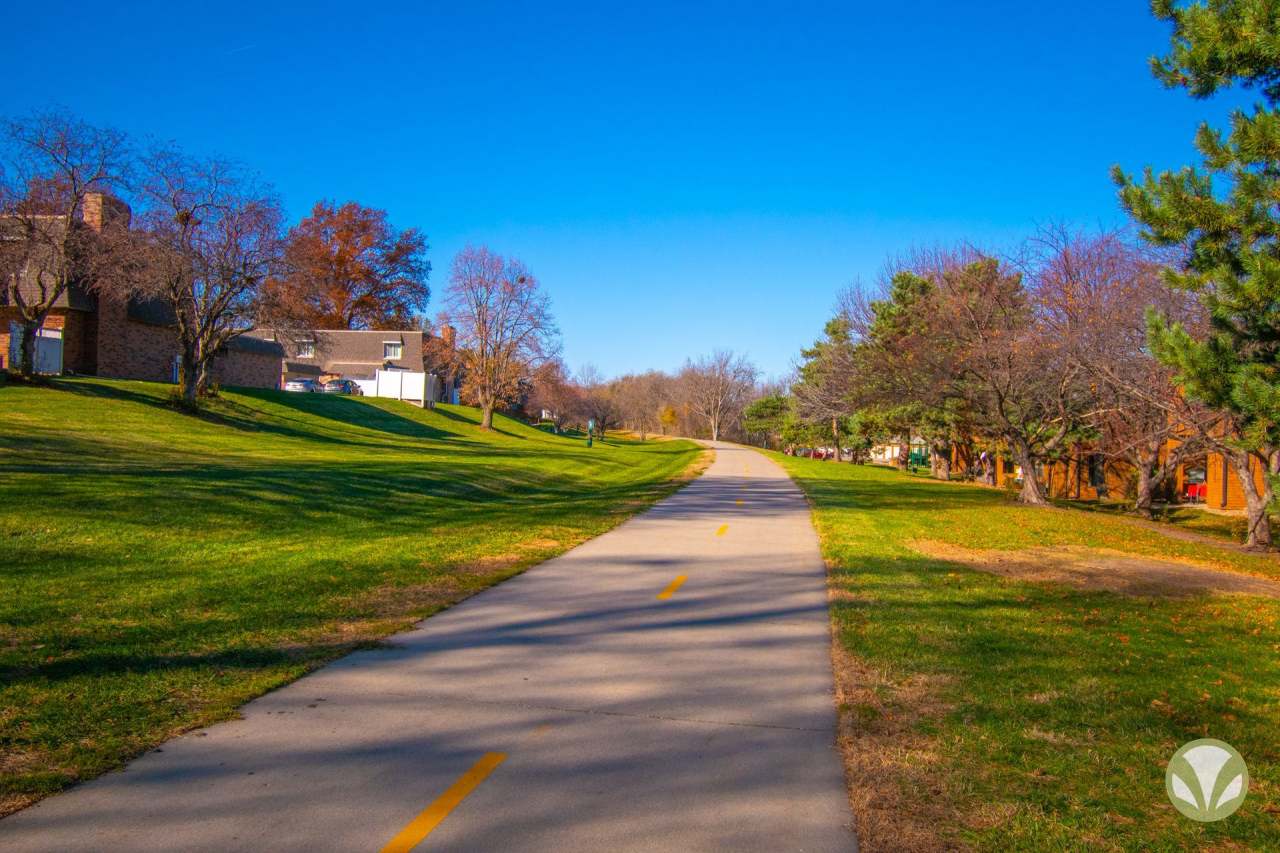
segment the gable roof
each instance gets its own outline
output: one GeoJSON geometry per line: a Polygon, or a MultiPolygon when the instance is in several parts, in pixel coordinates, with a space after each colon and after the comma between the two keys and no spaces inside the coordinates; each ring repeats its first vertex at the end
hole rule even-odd
{"type": "Polygon", "coordinates": [[[318,368],[327,373],[336,373],[346,376],[371,377],[378,368],[391,367],[415,371],[423,371],[422,346],[422,332],[418,330],[302,330],[292,331],[268,329],[259,329],[245,334],[250,336],[279,343],[283,347],[288,364],[288,369],[300,372],[310,372],[309,368],[318,368]],[[401,353],[399,358],[387,359],[383,346],[388,343],[400,344],[401,353]],[[310,343],[312,355],[303,355],[304,345],[310,343]]]}

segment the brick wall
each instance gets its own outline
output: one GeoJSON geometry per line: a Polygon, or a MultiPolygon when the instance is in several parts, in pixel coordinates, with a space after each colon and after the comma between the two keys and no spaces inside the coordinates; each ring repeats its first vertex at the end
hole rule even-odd
{"type": "MultiPolygon", "coordinates": [[[[1046,486],[1051,497],[1079,499],[1092,501],[1100,498],[1098,488],[1092,484],[1092,477],[1089,460],[1092,455],[1087,447],[1076,447],[1074,455],[1066,459],[1048,463],[1046,467],[1046,486]]],[[[1114,460],[1103,460],[1102,467],[1107,496],[1112,499],[1130,497],[1131,487],[1136,481],[1136,472],[1129,464],[1114,460]]]]}
{"type": "Polygon", "coordinates": [[[281,358],[265,353],[232,350],[215,357],[211,370],[212,377],[219,385],[274,389],[279,387],[281,375],[281,358]]]}
{"type": "Polygon", "coordinates": [[[92,374],[96,372],[96,319],[93,315],[80,311],[68,311],[63,320],[63,371],[81,374],[92,374]]]}
{"type": "Polygon", "coordinates": [[[97,375],[109,378],[135,379],[171,383],[173,376],[173,365],[177,354],[176,331],[171,327],[151,325],[130,320],[127,314],[127,306],[124,300],[105,297],[99,298],[97,338],[97,375]]]}
{"type": "MultiPolygon", "coordinates": [[[[1206,467],[1206,496],[1205,503],[1206,507],[1236,510],[1246,509],[1246,502],[1242,485],[1233,466],[1228,463],[1222,455],[1212,453],[1208,455],[1206,467]]],[[[1254,458],[1251,462],[1251,468],[1256,486],[1260,491],[1264,486],[1266,473],[1264,467],[1254,458]]]]}
{"type": "Polygon", "coordinates": [[[19,315],[17,309],[12,307],[0,307],[0,369],[16,369],[15,365],[9,365],[10,335],[10,323],[18,320],[19,315]]]}

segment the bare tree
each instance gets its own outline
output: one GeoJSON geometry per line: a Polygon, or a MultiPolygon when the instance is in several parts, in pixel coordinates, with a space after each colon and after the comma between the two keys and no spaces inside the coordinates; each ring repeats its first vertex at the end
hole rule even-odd
{"type": "Polygon", "coordinates": [[[236,166],[216,159],[203,160],[190,157],[175,148],[160,148],[145,157],[142,195],[146,206],[141,218],[141,235],[148,257],[146,273],[138,287],[149,295],[162,298],[172,309],[176,323],[179,351],[179,381],[184,401],[192,407],[207,390],[210,365],[214,356],[233,338],[253,328],[263,307],[261,297],[264,284],[277,269],[282,255],[283,211],[274,194],[236,166]]]}
{"type": "Polygon", "coordinates": [[[558,358],[549,360],[535,369],[531,377],[531,389],[526,405],[527,411],[535,417],[541,417],[543,412],[549,413],[551,421],[557,431],[561,429],[578,415],[582,407],[581,395],[579,389],[571,380],[562,361],[558,358]]]}
{"type": "Polygon", "coordinates": [[[455,256],[445,302],[448,322],[457,330],[457,353],[465,373],[466,388],[482,410],[481,428],[491,429],[494,407],[513,399],[534,368],[558,353],[558,331],[551,313],[549,298],[522,262],[513,258],[508,260],[484,247],[468,247],[455,256]]]}
{"type": "Polygon", "coordinates": [[[687,404],[692,414],[704,423],[713,440],[718,440],[723,432],[737,422],[750,399],[758,372],[745,358],[727,350],[716,350],[712,354],[688,361],[678,377],[687,404]]]}
{"type": "Polygon", "coordinates": [[[1064,341],[1044,322],[1040,304],[1024,284],[1021,276],[989,258],[948,271],[938,280],[936,317],[953,328],[950,352],[955,368],[951,393],[961,401],[979,431],[1005,444],[1022,469],[1021,503],[1045,506],[1049,500],[1040,477],[1040,466],[1074,440],[1091,415],[1095,405],[1080,367],[1070,358],[1064,341]]]}
{"type": "Polygon", "coordinates": [[[616,381],[616,397],[621,416],[625,425],[639,434],[642,441],[646,439],[648,434],[662,429],[661,414],[670,397],[670,378],[657,371],[648,371],[644,373],[623,376],[616,381]]]}
{"type": "Polygon", "coordinates": [[[600,438],[604,437],[608,429],[618,426],[621,419],[621,412],[618,401],[618,383],[607,381],[593,365],[588,364],[580,368],[576,380],[580,404],[580,418],[588,426],[594,424],[595,434],[600,438]]]}
{"type": "Polygon", "coordinates": [[[1152,357],[1147,342],[1147,311],[1152,310],[1191,329],[1204,324],[1191,295],[1171,288],[1162,275],[1162,265],[1151,247],[1125,240],[1121,233],[1084,234],[1058,226],[1042,229],[1033,244],[1037,258],[1032,273],[1047,330],[1065,345],[1068,357],[1084,371],[1096,402],[1091,423],[1097,433],[1099,450],[1104,456],[1130,465],[1137,473],[1134,510],[1149,518],[1156,493],[1173,478],[1183,462],[1213,446],[1222,418],[1189,398],[1177,387],[1173,370],[1152,357]]]}
{"type": "Polygon", "coordinates": [[[3,301],[16,309],[20,324],[19,371],[25,378],[34,374],[36,338],[48,315],[72,285],[78,283],[89,289],[96,287],[104,258],[116,241],[102,231],[128,222],[127,215],[114,219],[101,209],[103,193],[117,192],[126,181],[130,155],[127,139],[120,131],[93,126],[62,112],[52,111],[5,123],[0,149],[0,271],[3,301]],[[98,208],[86,216],[86,199],[92,199],[98,208]]]}

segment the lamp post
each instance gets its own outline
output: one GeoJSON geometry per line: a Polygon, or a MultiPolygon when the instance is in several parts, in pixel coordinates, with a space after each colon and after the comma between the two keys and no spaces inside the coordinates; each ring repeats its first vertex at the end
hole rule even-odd
{"type": "Polygon", "coordinates": [[[593,437],[595,425],[594,418],[588,420],[588,424],[587,447],[589,448],[593,446],[593,437]]]}

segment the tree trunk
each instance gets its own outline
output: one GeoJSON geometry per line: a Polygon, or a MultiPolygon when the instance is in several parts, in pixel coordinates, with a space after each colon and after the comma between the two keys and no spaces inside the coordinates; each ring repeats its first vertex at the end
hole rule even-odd
{"type": "Polygon", "coordinates": [[[189,407],[195,408],[198,403],[200,388],[200,374],[194,347],[185,344],[180,356],[179,377],[183,402],[189,407]]]}
{"type": "Polygon", "coordinates": [[[1152,466],[1144,462],[1136,466],[1138,477],[1134,509],[1141,516],[1149,519],[1153,517],[1152,505],[1153,501],[1153,494],[1157,485],[1157,481],[1152,475],[1152,466]]]}
{"type": "Polygon", "coordinates": [[[22,377],[29,379],[35,375],[35,360],[37,340],[36,334],[43,321],[28,321],[24,320],[21,324],[19,351],[19,372],[22,377]]]}
{"type": "Polygon", "coordinates": [[[1230,454],[1231,463],[1240,482],[1246,502],[1247,532],[1246,547],[1251,550],[1269,551],[1272,546],[1272,533],[1268,510],[1273,495],[1270,483],[1264,476],[1264,489],[1259,490],[1254,479],[1251,462],[1253,456],[1247,452],[1239,451],[1230,454]]]}
{"type": "Polygon", "coordinates": [[[1035,506],[1048,506],[1049,502],[1044,489],[1037,477],[1034,461],[1028,447],[1023,443],[1016,443],[1011,446],[1015,457],[1023,472],[1022,481],[1022,487],[1018,497],[1020,503],[1035,506]]]}
{"type": "Polygon", "coordinates": [[[480,428],[487,430],[492,429],[493,421],[493,416],[494,406],[492,402],[482,402],[481,406],[482,414],[480,428]]]}
{"type": "Polygon", "coordinates": [[[951,476],[951,464],[950,449],[949,445],[939,445],[932,448],[934,456],[934,475],[937,480],[949,481],[951,476]]]}
{"type": "Polygon", "coordinates": [[[899,441],[898,454],[896,462],[898,469],[906,470],[909,466],[910,458],[910,443],[899,441]]]}
{"type": "Polygon", "coordinates": [[[839,437],[838,422],[837,418],[833,417],[831,422],[832,426],[833,442],[835,450],[835,460],[837,463],[841,461],[841,449],[839,437]]]}
{"type": "Polygon", "coordinates": [[[1184,452],[1182,448],[1171,451],[1161,458],[1161,444],[1157,442],[1140,448],[1129,460],[1138,472],[1137,492],[1134,507],[1136,512],[1147,518],[1153,517],[1153,506],[1156,494],[1160,490],[1164,488],[1168,480],[1175,475],[1182,462],[1184,452]]]}

